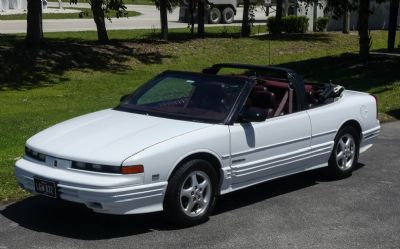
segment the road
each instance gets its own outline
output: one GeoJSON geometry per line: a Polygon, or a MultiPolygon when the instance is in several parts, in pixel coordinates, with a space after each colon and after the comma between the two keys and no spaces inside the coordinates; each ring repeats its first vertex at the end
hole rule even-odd
{"type": "Polygon", "coordinates": [[[354,248],[389,249],[400,248],[400,158],[400,122],[383,124],[383,131],[373,148],[361,156],[358,167],[351,177],[336,181],[330,181],[316,171],[288,177],[259,185],[224,196],[218,202],[215,213],[206,224],[184,229],[177,229],[165,223],[160,213],[129,216],[111,216],[95,214],[81,206],[64,202],[58,202],[39,196],[29,198],[0,208],[0,249],[21,248],[130,248],[259,248],[320,248],[327,249],[331,248],[346,249],[354,248]]]}
{"type": "MultiPolygon", "coordinates": [[[[127,18],[112,18],[112,22],[106,21],[107,30],[119,30],[142,29],[160,29],[160,21],[159,12],[155,6],[145,5],[127,5],[127,10],[134,10],[141,13],[141,15],[127,18]]],[[[55,20],[51,19],[43,19],[43,26],[44,32],[80,31],[86,31],[97,30],[93,19],[59,19],[55,20]]],[[[6,21],[0,21],[0,34],[26,33],[26,20],[8,20],[6,21]]],[[[186,28],[188,24],[178,22],[179,12],[179,7],[172,12],[168,14],[169,28],[186,28]]],[[[255,17],[257,21],[262,21],[265,25],[266,16],[260,7],[255,13],[255,17]]],[[[235,17],[236,22],[228,25],[240,25],[243,13],[243,8],[237,8],[237,14],[235,17]]],[[[89,4],[79,4],[74,6],[76,7],[89,8],[89,4]]],[[[56,3],[49,3],[50,6],[56,7],[56,3]]],[[[214,26],[219,26],[227,24],[221,24],[217,25],[211,25],[214,26]]],[[[63,4],[66,9],[68,4],[63,4]]]]}

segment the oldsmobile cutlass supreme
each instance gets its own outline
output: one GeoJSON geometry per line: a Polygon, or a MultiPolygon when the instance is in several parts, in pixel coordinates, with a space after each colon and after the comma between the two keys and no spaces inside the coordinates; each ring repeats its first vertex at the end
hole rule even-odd
{"type": "Polygon", "coordinates": [[[21,187],[35,193],[84,204],[96,212],[114,214],[137,214],[164,210],[171,221],[184,225],[192,225],[205,221],[212,211],[218,196],[272,179],[319,168],[326,167],[333,177],[344,177],[349,175],[357,163],[359,154],[371,147],[373,139],[379,134],[380,125],[377,119],[377,104],[374,96],[364,93],[346,90],[339,85],[306,83],[295,72],[284,68],[237,64],[216,64],[200,73],[173,71],[165,71],[129,95],[123,96],[117,107],[88,114],[60,123],[33,136],[26,143],[26,155],[16,162],[15,175],[21,187]]]}

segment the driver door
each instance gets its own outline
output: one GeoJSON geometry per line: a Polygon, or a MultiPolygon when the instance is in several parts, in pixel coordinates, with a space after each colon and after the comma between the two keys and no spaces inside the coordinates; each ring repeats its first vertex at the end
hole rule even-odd
{"type": "Polygon", "coordinates": [[[232,183],[233,189],[250,185],[270,179],[302,171],[305,169],[305,160],[310,149],[311,133],[311,126],[309,117],[306,111],[298,112],[268,119],[262,122],[236,123],[230,126],[229,125],[231,142],[230,141],[231,157],[232,183]]]}

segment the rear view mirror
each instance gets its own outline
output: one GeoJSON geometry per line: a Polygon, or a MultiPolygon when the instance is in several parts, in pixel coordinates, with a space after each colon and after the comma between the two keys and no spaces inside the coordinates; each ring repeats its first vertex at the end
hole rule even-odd
{"type": "Polygon", "coordinates": [[[242,112],[239,116],[240,120],[244,122],[261,122],[266,120],[267,118],[267,113],[265,109],[254,107],[252,107],[242,112]]]}

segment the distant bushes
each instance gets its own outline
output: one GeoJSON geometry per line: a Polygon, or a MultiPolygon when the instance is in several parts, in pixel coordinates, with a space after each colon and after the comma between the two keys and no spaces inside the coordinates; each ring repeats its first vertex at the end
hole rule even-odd
{"type": "Polygon", "coordinates": [[[279,30],[283,32],[290,33],[304,33],[308,30],[309,24],[309,18],[305,16],[301,16],[289,15],[290,16],[283,17],[280,25],[276,22],[276,18],[274,17],[269,17],[267,23],[267,27],[270,32],[270,33],[274,34],[279,33],[279,30]]]}
{"type": "Polygon", "coordinates": [[[279,33],[280,28],[277,24],[275,16],[274,16],[267,18],[267,29],[270,33],[274,34],[279,33]]]}
{"type": "Polygon", "coordinates": [[[316,27],[318,32],[322,32],[326,31],[328,23],[329,23],[330,19],[327,17],[318,17],[317,20],[316,27]]]}

